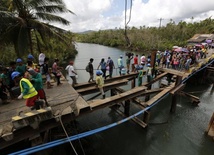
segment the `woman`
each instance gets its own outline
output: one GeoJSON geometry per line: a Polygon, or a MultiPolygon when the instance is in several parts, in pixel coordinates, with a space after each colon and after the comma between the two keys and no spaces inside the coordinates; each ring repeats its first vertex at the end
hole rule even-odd
{"type": "Polygon", "coordinates": [[[100,64],[99,62],[99,66],[97,68],[98,71],[100,66],[101,66],[101,70],[103,74],[102,77],[106,79],[106,70],[107,64],[104,59],[105,58],[102,58],[100,64]]]}
{"type": "Polygon", "coordinates": [[[61,67],[58,66],[58,63],[59,61],[56,57],[52,66],[52,73],[54,74],[57,81],[57,86],[58,86],[63,83],[60,82],[61,73],[60,71],[61,67]]]}

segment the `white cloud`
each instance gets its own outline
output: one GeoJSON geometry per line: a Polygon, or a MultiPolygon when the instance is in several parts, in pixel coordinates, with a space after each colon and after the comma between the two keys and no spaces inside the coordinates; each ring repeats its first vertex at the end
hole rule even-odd
{"type": "MultiPolygon", "coordinates": [[[[182,20],[188,22],[192,21],[190,17],[194,17],[193,21],[199,21],[211,16],[214,18],[214,0],[174,0],[150,0],[146,3],[143,2],[143,0],[133,0],[133,4],[132,8],[131,19],[129,26],[133,26],[137,27],[142,26],[159,26],[159,21],[158,19],[162,18],[162,25],[167,24],[171,18],[173,21],[178,22],[182,20]]],[[[79,32],[89,30],[109,29],[113,29],[116,27],[124,27],[124,6],[125,0],[64,0],[67,7],[77,15],[65,14],[61,15],[71,22],[70,26],[62,27],[73,32],[79,32]],[[117,10],[121,10],[120,11],[119,14],[117,10]]],[[[129,15],[129,10],[127,10],[127,15],[129,15]]]]}

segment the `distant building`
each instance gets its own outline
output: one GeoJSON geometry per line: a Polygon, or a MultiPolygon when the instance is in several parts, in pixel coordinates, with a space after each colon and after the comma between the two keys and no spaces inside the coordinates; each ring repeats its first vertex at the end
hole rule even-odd
{"type": "Polygon", "coordinates": [[[206,43],[207,40],[212,40],[213,43],[214,38],[214,34],[195,34],[193,37],[188,40],[187,41],[188,44],[195,44],[206,43]]]}

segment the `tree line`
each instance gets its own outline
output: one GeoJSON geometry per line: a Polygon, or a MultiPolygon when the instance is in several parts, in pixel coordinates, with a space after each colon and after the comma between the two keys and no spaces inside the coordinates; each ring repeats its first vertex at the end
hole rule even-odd
{"type": "Polygon", "coordinates": [[[119,48],[132,50],[133,51],[138,51],[147,52],[153,49],[161,50],[170,49],[175,45],[180,46],[187,46],[187,40],[191,38],[195,34],[207,34],[214,33],[214,21],[211,17],[199,22],[188,23],[184,21],[181,21],[177,24],[172,20],[164,26],[160,27],[151,27],[141,26],[140,28],[132,27],[128,27],[126,30],[126,35],[124,29],[118,29],[116,28],[112,30],[108,30],[92,31],[87,33],[81,34],[76,34],[76,38],[79,42],[92,43],[119,48]]]}
{"type": "Polygon", "coordinates": [[[11,61],[16,59],[17,57],[22,58],[25,60],[28,54],[30,53],[35,56],[39,55],[40,52],[46,53],[44,54],[51,59],[58,58],[62,60],[68,59],[75,56],[78,53],[75,49],[73,38],[73,34],[62,29],[58,27],[52,25],[49,23],[55,22],[64,25],[69,25],[70,22],[63,18],[57,15],[63,13],[70,13],[71,15],[75,14],[72,11],[68,10],[62,0],[1,0],[0,3],[0,53],[1,51],[0,60],[2,64],[7,64],[11,61]]]}

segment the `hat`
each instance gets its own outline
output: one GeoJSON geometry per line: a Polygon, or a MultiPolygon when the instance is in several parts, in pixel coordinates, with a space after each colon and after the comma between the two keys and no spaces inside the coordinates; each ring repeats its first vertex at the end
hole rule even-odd
{"type": "Polygon", "coordinates": [[[14,81],[14,78],[19,76],[21,74],[19,72],[15,71],[11,74],[12,81],[13,79],[14,81]]]}
{"type": "Polygon", "coordinates": [[[101,70],[97,70],[96,73],[96,75],[102,75],[103,73],[101,70]]]}
{"type": "Polygon", "coordinates": [[[120,59],[121,58],[124,56],[120,55],[120,59]]]}
{"type": "Polygon", "coordinates": [[[34,69],[30,68],[29,67],[28,71],[32,76],[36,76],[38,74],[34,69]]]}
{"type": "Polygon", "coordinates": [[[148,62],[147,67],[150,67],[152,65],[149,63],[148,62]]]}
{"type": "Polygon", "coordinates": [[[16,61],[17,63],[22,62],[22,59],[18,58],[16,61]]]}
{"type": "Polygon", "coordinates": [[[28,59],[34,59],[33,55],[31,54],[29,54],[28,57],[28,59]]]}

